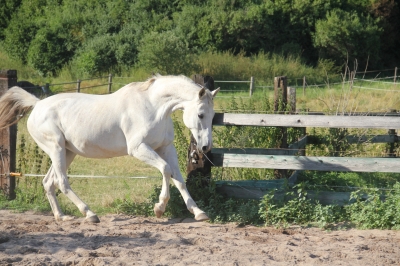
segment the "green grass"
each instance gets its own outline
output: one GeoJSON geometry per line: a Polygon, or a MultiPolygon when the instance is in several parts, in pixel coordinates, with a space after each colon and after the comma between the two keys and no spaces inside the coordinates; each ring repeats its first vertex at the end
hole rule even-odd
{"type": "MultiPolygon", "coordinates": [[[[155,178],[138,179],[130,178],[72,178],[69,179],[73,190],[93,211],[99,215],[103,215],[109,213],[115,213],[116,209],[115,202],[122,199],[134,202],[145,202],[152,192],[153,187],[161,184],[161,177],[155,178]]],[[[74,204],[63,194],[59,194],[58,198],[63,209],[66,213],[78,216],[82,216],[74,204]]]]}

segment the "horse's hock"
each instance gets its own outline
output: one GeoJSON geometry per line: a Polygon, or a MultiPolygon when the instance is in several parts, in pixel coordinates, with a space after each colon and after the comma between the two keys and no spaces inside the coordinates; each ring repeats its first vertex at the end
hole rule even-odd
{"type": "MultiPolygon", "coordinates": [[[[15,176],[10,176],[10,172],[15,172],[16,162],[16,134],[17,126],[16,125],[6,128],[0,129],[0,190],[10,199],[15,199],[15,176]]],[[[10,88],[17,85],[17,70],[0,70],[0,97],[10,88]]]]}

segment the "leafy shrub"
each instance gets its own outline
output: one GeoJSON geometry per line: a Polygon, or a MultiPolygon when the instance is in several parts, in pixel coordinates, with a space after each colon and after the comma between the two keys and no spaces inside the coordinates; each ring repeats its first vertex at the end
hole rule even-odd
{"type": "Polygon", "coordinates": [[[337,9],[335,9],[327,13],[326,19],[317,21],[315,25],[314,45],[322,49],[327,55],[336,60],[339,64],[345,62],[348,57],[357,58],[360,62],[363,60],[365,64],[368,57],[374,63],[378,57],[380,46],[380,36],[382,29],[378,27],[378,26],[375,20],[369,16],[360,15],[355,12],[349,12],[337,9]]]}
{"type": "Polygon", "coordinates": [[[122,32],[116,36],[115,41],[116,42],[115,46],[115,56],[118,66],[127,67],[133,67],[137,59],[137,48],[134,42],[135,39],[133,34],[131,34],[122,32]]]}
{"type": "Polygon", "coordinates": [[[184,74],[189,75],[196,72],[197,67],[195,58],[191,51],[185,43],[185,42],[177,37],[173,31],[166,31],[159,33],[155,32],[151,32],[145,35],[138,46],[138,55],[139,65],[147,69],[152,70],[161,74],[184,74]]]}
{"type": "Polygon", "coordinates": [[[37,33],[31,43],[28,50],[27,60],[30,65],[37,70],[44,76],[51,75],[55,74],[56,70],[60,69],[64,64],[70,60],[73,54],[66,45],[67,44],[66,40],[62,37],[60,37],[57,33],[47,29],[48,28],[41,28],[37,33]]]}
{"type": "Polygon", "coordinates": [[[105,35],[96,37],[85,43],[85,45],[77,52],[76,56],[73,61],[73,66],[77,68],[77,71],[86,76],[90,76],[107,72],[116,64],[117,60],[115,53],[115,43],[114,36],[110,35],[105,35]]]}
{"type": "Polygon", "coordinates": [[[284,194],[284,198],[281,200],[275,200],[275,191],[272,191],[264,196],[260,203],[260,207],[259,211],[260,217],[264,219],[266,225],[284,225],[292,223],[298,224],[302,224],[311,221],[313,217],[313,202],[307,198],[307,193],[304,188],[300,183],[293,188],[297,188],[296,192],[294,191],[289,191],[284,194]]]}
{"type": "Polygon", "coordinates": [[[377,189],[369,191],[369,197],[366,201],[361,197],[362,191],[357,191],[352,193],[352,197],[355,201],[355,203],[348,205],[346,209],[349,214],[350,220],[354,222],[359,228],[366,229],[371,229],[375,228],[382,229],[400,229],[400,183],[397,183],[393,186],[393,190],[389,191],[385,196],[377,189]]]}

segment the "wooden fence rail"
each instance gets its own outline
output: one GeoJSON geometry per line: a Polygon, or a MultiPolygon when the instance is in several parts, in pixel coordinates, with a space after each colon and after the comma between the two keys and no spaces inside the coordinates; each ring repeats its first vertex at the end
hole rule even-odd
{"type": "MultiPolygon", "coordinates": [[[[286,149],[278,148],[269,149],[257,148],[213,148],[211,152],[212,167],[262,168],[279,170],[304,170],[352,172],[375,172],[400,173],[400,158],[393,157],[393,149],[389,151],[391,157],[379,158],[345,157],[305,156],[306,144],[324,143],[325,139],[317,136],[305,135],[296,142],[289,145],[286,149]]],[[[365,143],[388,143],[392,145],[400,140],[394,128],[400,128],[400,117],[388,116],[339,116],[315,115],[307,115],[245,114],[219,113],[214,116],[213,126],[220,126],[295,127],[351,128],[370,129],[388,129],[388,135],[353,135],[343,136],[348,144],[365,143]]],[[[249,185],[248,181],[228,181],[217,183],[217,190],[221,193],[233,197],[252,199],[258,199],[267,193],[271,186],[270,181],[274,184],[280,179],[269,181],[265,180],[255,181],[249,185]]],[[[308,198],[317,199],[323,204],[346,204],[350,199],[351,192],[308,191],[308,198]]],[[[283,198],[284,192],[275,192],[275,198],[283,198]]],[[[288,181],[292,184],[296,178],[292,176],[288,181]]],[[[281,189],[285,183],[281,183],[281,189]]]]}
{"type": "Polygon", "coordinates": [[[393,129],[400,128],[400,117],[391,117],[387,116],[383,117],[373,116],[339,116],[317,115],[294,115],[260,114],[246,114],[224,113],[216,113],[213,121],[213,125],[218,126],[228,126],[232,125],[251,126],[263,126],[286,127],[313,127],[336,128],[352,128],[375,129],[393,129]]]}
{"type": "MultiPolygon", "coordinates": [[[[400,158],[370,158],[348,157],[321,157],[299,156],[299,149],[304,149],[309,140],[313,136],[304,136],[301,140],[289,146],[288,149],[262,149],[258,148],[242,149],[232,149],[214,148],[212,151],[213,162],[214,166],[223,167],[259,168],[276,169],[307,170],[332,171],[380,172],[385,172],[400,173],[400,158]]],[[[313,127],[336,128],[389,129],[400,128],[400,118],[394,117],[341,116],[308,115],[281,115],[239,114],[219,113],[214,118],[213,125],[218,126],[255,126],[288,127],[313,127]]],[[[379,135],[377,136],[347,136],[346,138],[352,143],[360,143],[368,141],[372,143],[383,142],[398,142],[398,135],[379,135]]]]}

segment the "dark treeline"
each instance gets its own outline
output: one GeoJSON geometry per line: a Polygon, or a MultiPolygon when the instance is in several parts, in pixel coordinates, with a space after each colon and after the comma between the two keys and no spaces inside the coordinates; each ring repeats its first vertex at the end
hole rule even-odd
{"type": "Polygon", "coordinates": [[[321,59],[329,59],[339,66],[356,59],[362,68],[367,64],[373,68],[398,66],[400,59],[400,23],[399,0],[222,0],[184,0],[180,1],[162,0],[0,0],[0,39],[3,48],[8,55],[30,65],[44,75],[53,74],[67,64],[88,75],[124,68],[137,67],[153,67],[154,58],[171,61],[171,67],[159,70],[171,74],[188,67],[193,60],[192,56],[204,52],[219,52],[228,51],[253,55],[260,53],[300,54],[307,64],[314,65],[321,59]]]}

